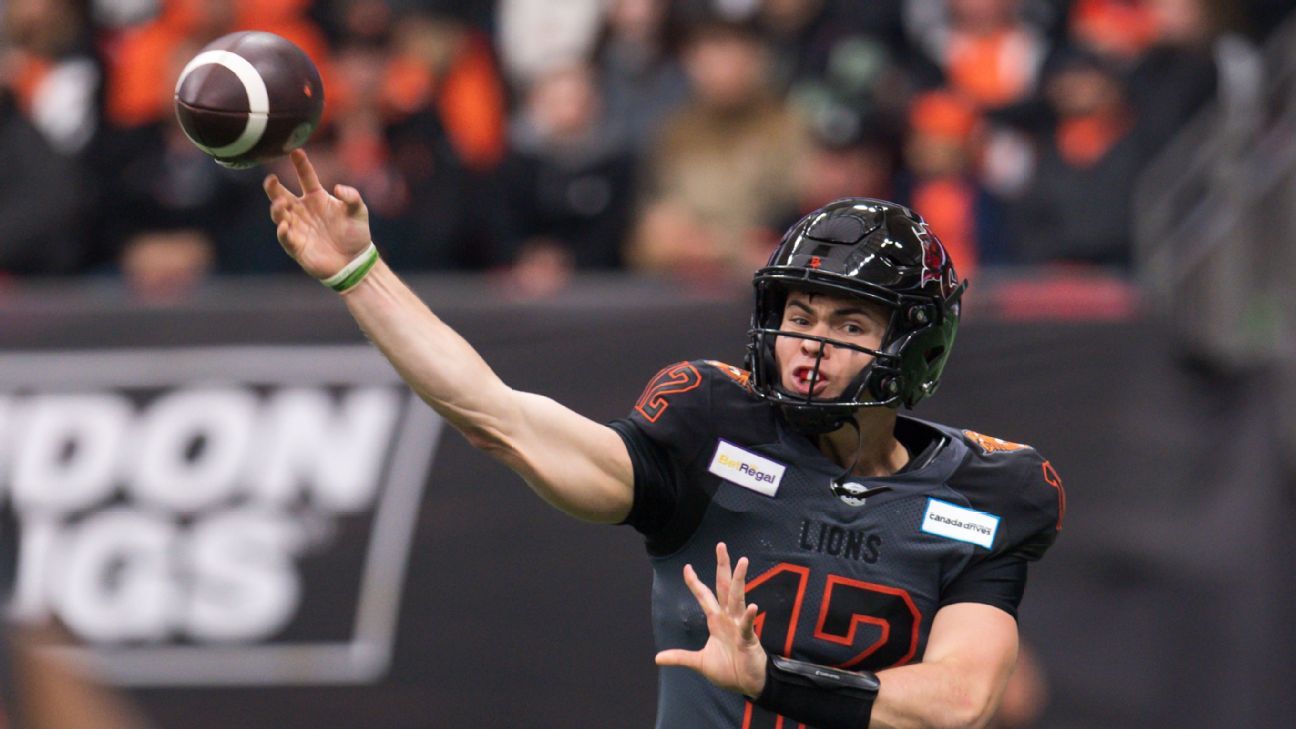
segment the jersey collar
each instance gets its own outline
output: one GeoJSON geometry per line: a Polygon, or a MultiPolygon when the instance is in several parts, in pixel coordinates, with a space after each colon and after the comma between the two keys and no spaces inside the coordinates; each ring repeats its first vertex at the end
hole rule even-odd
{"type": "MultiPolygon", "coordinates": [[[[951,437],[945,430],[934,424],[901,414],[896,421],[896,437],[911,453],[910,461],[898,472],[889,476],[850,479],[864,483],[884,483],[894,485],[910,483],[945,483],[967,456],[967,445],[960,439],[951,437]]],[[[781,424],[781,440],[805,463],[835,476],[842,469],[820,451],[812,439],[781,424]]]]}

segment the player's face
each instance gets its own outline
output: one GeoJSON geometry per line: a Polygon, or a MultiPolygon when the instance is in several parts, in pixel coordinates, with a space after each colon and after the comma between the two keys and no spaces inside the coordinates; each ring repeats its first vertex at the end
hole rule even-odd
{"type": "MultiPolygon", "coordinates": [[[[788,296],[780,327],[782,331],[826,338],[857,346],[873,349],[880,348],[889,322],[884,307],[862,300],[793,290],[788,296]]],[[[802,396],[811,395],[816,399],[834,399],[841,396],[847,386],[873,359],[871,355],[848,348],[797,337],[778,336],[775,345],[775,354],[780,369],[781,383],[786,392],[802,396]],[[811,386],[816,360],[820,360],[818,377],[811,386]]]]}

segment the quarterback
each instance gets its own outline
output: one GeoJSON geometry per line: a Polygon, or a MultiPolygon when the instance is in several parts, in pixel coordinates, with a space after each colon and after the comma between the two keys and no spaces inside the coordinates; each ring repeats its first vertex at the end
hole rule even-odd
{"type": "Polygon", "coordinates": [[[742,368],[706,359],[669,365],[651,380],[627,417],[608,424],[593,422],[546,397],[510,389],[466,342],[432,313],[384,263],[370,238],[366,207],[355,189],[340,184],[325,191],[304,152],[291,153],[302,194],[293,194],[272,174],[264,183],[280,243],[305,271],[337,291],[362,329],[418,394],[474,444],[515,470],[542,499],[578,519],[631,526],[643,534],[654,569],[653,616],[660,671],[657,727],[713,729],[982,726],[992,718],[1017,657],[1016,612],[1025,588],[1027,564],[1043,555],[1062,526],[1065,498],[1055,470],[1033,448],[899,414],[936,390],[956,334],[963,288],[943,246],[914,211],[879,200],[846,198],[795,223],[754,278],[755,301],[747,360],[742,368]]]}

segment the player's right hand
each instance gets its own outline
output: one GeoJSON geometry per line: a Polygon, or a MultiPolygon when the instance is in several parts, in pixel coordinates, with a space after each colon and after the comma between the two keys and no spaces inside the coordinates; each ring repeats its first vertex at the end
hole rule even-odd
{"type": "Polygon", "coordinates": [[[331,194],[323,188],[314,168],[305,152],[298,149],[289,154],[303,194],[295,195],[282,184],[276,175],[270,174],[264,180],[263,187],[270,201],[270,216],[277,226],[276,233],[279,242],[290,256],[309,274],[320,280],[334,275],[371,244],[367,209],[357,189],[343,185],[335,185],[331,194]]]}
{"type": "Polygon", "coordinates": [[[749,564],[746,557],[740,558],[731,571],[730,558],[725,544],[719,543],[717,547],[716,588],[714,593],[701,581],[690,564],[684,567],[684,580],[705,615],[710,636],[701,650],[667,649],[656,654],[657,666],[681,666],[696,671],[721,688],[754,697],[760,694],[764,686],[767,655],[759,642],[754,625],[758,607],[745,601],[746,577],[749,564]]]}

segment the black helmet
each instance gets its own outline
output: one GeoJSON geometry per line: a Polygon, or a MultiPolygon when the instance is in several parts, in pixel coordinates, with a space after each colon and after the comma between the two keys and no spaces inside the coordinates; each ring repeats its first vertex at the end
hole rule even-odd
{"type": "MultiPolygon", "coordinates": [[[[805,433],[825,433],[843,426],[860,407],[910,407],[935,392],[958,327],[961,296],[967,282],[960,282],[946,250],[919,215],[906,207],[876,199],[850,198],[835,201],[801,219],[786,233],[767,264],[754,274],[755,302],[747,358],[755,393],[780,408],[790,425],[805,433]],[[889,323],[878,351],[826,338],[780,331],[787,294],[794,289],[861,298],[883,305],[889,311],[889,323]],[[864,352],[875,357],[836,399],[827,400],[785,391],[774,353],[778,336],[808,339],[864,352]]],[[[812,380],[818,378],[820,359],[816,359],[812,380]]]]}

